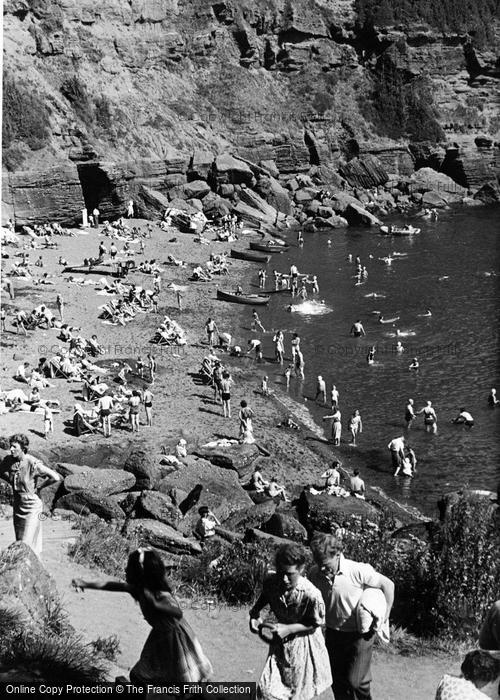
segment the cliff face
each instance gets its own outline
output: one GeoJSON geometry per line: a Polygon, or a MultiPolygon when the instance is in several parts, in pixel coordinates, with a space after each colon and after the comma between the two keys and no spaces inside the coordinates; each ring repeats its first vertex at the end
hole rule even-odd
{"type": "Polygon", "coordinates": [[[151,0],[4,0],[4,166],[9,172],[4,178],[5,216],[14,213],[19,221],[55,215],[58,209],[64,212],[60,220],[68,220],[69,212],[104,201],[109,215],[122,210],[124,199],[144,185],[165,193],[193,178],[191,154],[233,152],[255,163],[271,163],[280,178],[319,167],[326,182],[335,181],[335,172],[352,157],[365,154],[376,155],[389,173],[410,174],[416,164],[442,168],[462,184],[473,188],[494,177],[498,167],[498,68],[496,56],[487,45],[479,52],[465,35],[441,33],[427,25],[360,27],[353,0],[151,0]],[[429,145],[428,141],[453,146],[452,152],[429,145]]]}

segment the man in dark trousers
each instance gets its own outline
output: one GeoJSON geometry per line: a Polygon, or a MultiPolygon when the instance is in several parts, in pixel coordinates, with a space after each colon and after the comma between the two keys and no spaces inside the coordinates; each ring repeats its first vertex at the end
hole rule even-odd
{"type": "Polygon", "coordinates": [[[363,592],[367,588],[374,588],[382,590],[387,602],[386,620],[388,618],[394,600],[394,585],[392,581],[376,571],[371,565],[346,559],[343,554],[343,542],[341,536],[317,533],[311,543],[311,548],[316,564],[310,571],[309,579],[321,592],[325,603],[326,613],[326,633],[325,640],[330,659],[333,681],[332,688],[336,700],[371,700],[370,684],[371,680],[371,660],[375,634],[374,630],[364,634],[358,630],[357,615],[357,607],[363,592]]]}

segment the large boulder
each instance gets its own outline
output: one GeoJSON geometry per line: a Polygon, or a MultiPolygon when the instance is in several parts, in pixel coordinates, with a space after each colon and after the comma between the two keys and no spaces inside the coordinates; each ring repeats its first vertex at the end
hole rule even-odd
{"type": "MultiPolygon", "coordinates": [[[[227,518],[233,513],[251,505],[252,501],[246,491],[240,486],[237,473],[212,464],[205,459],[199,459],[189,454],[184,465],[162,479],[158,489],[163,493],[169,493],[172,488],[177,488],[188,492],[188,500],[195,489],[197,497],[192,499],[192,504],[188,510],[197,505],[207,505],[212,509],[220,520],[227,518]]],[[[180,508],[183,512],[187,512],[181,503],[180,508]]]]}
{"type": "Polygon", "coordinates": [[[240,197],[240,201],[255,209],[256,209],[266,215],[270,220],[275,221],[278,213],[276,209],[258,194],[246,187],[241,187],[239,195],[240,197]]]}
{"type": "Polygon", "coordinates": [[[344,213],[345,218],[350,225],[379,226],[382,224],[381,220],[360,205],[355,203],[350,203],[347,207],[344,213]]]}
{"type": "Polygon", "coordinates": [[[206,180],[210,173],[214,159],[214,157],[211,152],[199,150],[195,150],[191,158],[188,171],[188,175],[190,179],[201,180],[206,180]]]}
{"type": "MultiPolygon", "coordinates": [[[[447,207],[447,201],[443,195],[435,191],[426,191],[422,196],[421,202],[422,206],[426,207],[437,208],[443,208],[447,207]]],[[[401,202],[401,198],[397,201],[401,202]]]]}
{"type": "Polygon", "coordinates": [[[249,528],[259,528],[273,516],[276,510],[276,503],[271,498],[261,503],[256,503],[237,512],[224,521],[223,526],[233,531],[245,531],[249,528]]]}
{"type": "Polygon", "coordinates": [[[255,177],[249,165],[243,161],[236,158],[228,153],[217,155],[213,163],[212,170],[212,176],[218,184],[222,183],[239,184],[245,184],[251,186],[255,185],[255,177]]]}
{"type": "Polygon", "coordinates": [[[483,184],[477,191],[474,195],[474,200],[482,202],[486,204],[494,204],[500,202],[500,187],[498,183],[494,181],[483,184]]]}
{"type": "Polygon", "coordinates": [[[59,606],[60,600],[55,583],[44,567],[41,561],[29,546],[22,542],[15,542],[0,552],[0,607],[11,611],[19,617],[20,626],[26,630],[43,629],[49,621],[50,612],[59,606]]]}
{"type": "Polygon", "coordinates": [[[467,196],[467,189],[461,186],[450,177],[442,172],[437,172],[430,167],[419,168],[412,176],[410,185],[411,191],[419,191],[423,193],[429,191],[434,191],[441,194],[447,193],[462,196],[467,196]]]}
{"type": "Polygon", "coordinates": [[[261,526],[261,530],[267,533],[280,537],[294,540],[300,542],[305,542],[307,539],[307,531],[305,528],[296,518],[289,514],[280,512],[275,512],[268,521],[267,521],[261,526]]]}
{"type": "Polygon", "coordinates": [[[260,451],[256,445],[240,444],[236,444],[228,447],[198,447],[195,451],[195,455],[203,458],[215,465],[222,468],[236,471],[241,480],[249,479],[253,469],[253,463],[260,455],[260,451]]]}
{"type": "Polygon", "coordinates": [[[161,471],[160,467],[150,452],[138,449],[131,452],[128,457],[123,467],[124,470],[134,475],[136,479],[136,487],[140,490],[155,489],[161,478],[161,471]]]}
{"type": "Polygon", "coordinates": [[[75,491],[59,498],[56,503],[58,509],[73,511],[79,515],[88,515],[93,513],[102,519],[108,521],[118,520],[123,520],[125,516],[124,510],[120,507],[116,500],[113,496],[99,496],[87,491],[75,491]]]}
{"type": "Polygon", "coordinates": [[[171,207],[170,201],[166,194],[154,190],[146,186],[140,185],[136,194],[135,203],[137,215],[142,218],[153,219],[161,218],[167,209],[171,207]]]}
{"type": "Polygon", "coordinates": [[[187,183],[182,186],[183,191],[186,196],[187,200],[192,199],[196,199],[201,200],[212,190],[205,180],[195,180],[187,183]]]}
{"type": "Polygon", "coordinates": [[[140,545],[148,545],[177,554],[200,554],[202,550],[201,545],[195,539],[186,537],[172,527],[164,523],[155,520],[145,519],[130,520],[127,529],[127,535],[137,537],[140,545]]]}
{"type": "Polygon", "coordinates": [[[363,521],[370,524],[377,525],[380,519],[380,511],[367,501],[351,497],[343,498],[326,494],[314,495],[305,489],[301,495],[297,509],[304,524],[309,531],[319,530],[325,532],[332,532],[339,526],[356,529],[363,521]]]}
{"type": "Polygon", "coordinates": [[[384,184],[388,181],[389,177],[383,165],[379,159],[373,155],[367,155],[353,159],[338,169],[342,176],[346,179],[350,186],[370,189],[384,184]]]}
{"type": "Polygon", "coordinates": [[[67,476],[64,481],[64,486],[67,492],[87,491],[91,493],[95,496],[107,496],[127,491],[135,486],[136,480],[135,476],[129,472],[123,470],[111,469],[88,468],[87,470],[82,470],[80,473],[67,476]]]}
{"type": "Polygon", "coordinates": [[[348,226],[349,224],[346,218],[336,215],[334,215],[327,218],[315,217],[314,222],[315,228],[320,229],[330,229],[343,228],[348,226]]]}
{"type": "Polygon", "coordinates": [[[171,499],[166,495],[162,493],[153,491],[143,491],[136,506],[136,512],[139,517],[146,518],[150,518],[162,522],[175,528],[177,527],[182,517],[182,514],[178,507],[172,503],[171,499]]]}

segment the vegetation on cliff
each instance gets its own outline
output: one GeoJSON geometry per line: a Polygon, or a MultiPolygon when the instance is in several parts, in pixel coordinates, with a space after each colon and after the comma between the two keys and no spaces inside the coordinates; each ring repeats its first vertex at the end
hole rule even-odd
{"type": "Polygon", "coordinates": [[[433,0],[356,0],[356,8],[360,24],[365,24],[379,26],[391,26],[396,24],[411,25],[420,25],[424,22],[431,27],[443,32],[467,33],[473,36],[476,44],[480,44],[487,40],[491,41],[494,37],[494,20],[499,18],[499,6],[497,0],[441,0],[437,2],[433,0]]]}
{"type": "Polygon", "coordinates": [[[45,102],[38,92],[25,82],[6,76],[3,81],[3,120],[2,124],[3,164],[10,170],[14,170],[21,165],[27,153],[44,148],[50,141],[50,114],[45,102]]]}

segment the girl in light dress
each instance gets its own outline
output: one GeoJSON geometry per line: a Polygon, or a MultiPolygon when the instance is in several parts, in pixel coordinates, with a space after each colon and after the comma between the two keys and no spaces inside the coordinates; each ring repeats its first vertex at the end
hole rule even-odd
{"type": "Polygon", "coordinates": [[[257,698],[263,700],[309,700],[325,691],[332,683],[330,664],[321,627],[325,621],[325,608],[321,592],[302,575],[305,563],[305,552],[300,545],[291,543],[280,546],[276,554],[276,573],[272,574],[265,580],[259,597],[250,611],[250,630],[269,643],[269,653],[258,685],[257,698]],[[277,619],[277,623],[263,622],[260,616],[261,611],[267,605],[277,619]]]}

